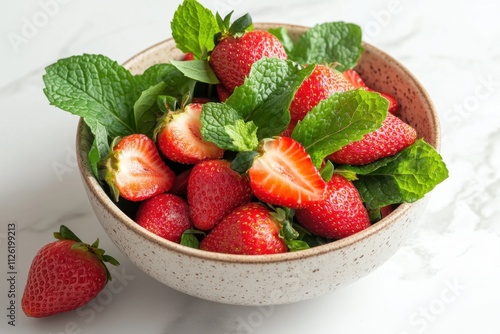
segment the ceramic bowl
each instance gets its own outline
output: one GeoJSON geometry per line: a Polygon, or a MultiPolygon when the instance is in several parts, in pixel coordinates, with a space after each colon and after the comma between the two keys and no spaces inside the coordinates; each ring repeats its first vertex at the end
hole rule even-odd
{"type": "MultiPolygon", "coordinates": [[[[283,254],[259,256],[232,255],[207,252],[190,248],[165,240],[142,228],[117,207],[92,174],[87,156],[92,140],[92,136],[85,124],[80,122],[77,132],[77,153],[80,170],[89,199],[97,217],[105,231],[120,250],[136,265],[150,276],[170,287],[196,297],[217,302],[241,305],[264,305],[292,303],[323,295],[364,277],[389,259],[398,249],[412,232],[428,201],[428,196],[412,204],[402,204],[387,217],[361,232],[341,240],[306,250],[283,254]]],[[[394,94],[402,104],[401,117],[417,129],[418,135],[439,149],[439,124],[433,105],[426,91],[414,76],[396,60],[373,46],[365,43],[364,52],[357,68],[368,85],[376,89],[394,94]]],[[[124,66],[136,75],[152,65],[181,57],[183,53],[176,48],[173,40],[169,39],[146,49],[125,62],[124,66]]],[[[293,39],[305,32],[306,27],[273,24],[258,24],[258,28],[287,26],[293,39]]]]}

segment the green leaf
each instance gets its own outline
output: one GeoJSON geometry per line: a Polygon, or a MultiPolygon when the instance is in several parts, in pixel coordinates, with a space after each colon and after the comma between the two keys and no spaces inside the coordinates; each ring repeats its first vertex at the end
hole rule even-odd
{"type": "Polygon", "coordinates": [[[201,231],[194,229],[189,229],[187,230],[182,233],[181,238],[180,244],[189,247],[197,249],[199,249],[199,241],[197,237],[197,235],[205,235],[205,233],[201,231]]]}
{"type": "Polygon", "coordinates": [[[338,63],[337,70],[342,71],[354,67],[357,63],[363,51],[362,44],[362,32],[360,27],[356,24],[341,22],[330,22],[317,25],[306,31],[297,41],[289,58],[296,61],[301,64],[322,63],[338,63]]]}
{"type": "Polygon", "coordinates": [[[156,120],[159,115],[159,110],[157,106],[157,102],[158,96],[164,93],[166,85],[164,82],[161,82],[143,91],[140,96],[137,100],[134,105],[133,110],[135,121],[135,125],[137,132],[147,134],[150,138],[152,135],[152,131],[156,124],[156,120]]]}
{"type": "Polygon", "coordinates": [[[172,35],[178,48],[184,52],[192,52],[196,59],[206,59],[208,52],[212,50],[214,46],[214,35],[219,31],[217,22],[214,14],[207,8],[195,0],[185,0],[177,9],[174,14],[171,24],[172,35]]]}
{"type": "Polygon", "coordinates": [[[231,163],[231,169],[232,169],[241,174],[246,173],[251,166],[255,157],[259,154],[255,151],[243,151],[238,153],[231,163]]]}
{"type": "Polygon", "coordinates": [[[198,81],[209,84],[219,84],[219,81],[215,73],[214,73],[207,60],[200,60],[182,61],[170,60],[170,63],[173,65],[187,77],[192,79],[198,81]]]}
{"type": "Polygon", "coordinates": [[[309,244],[306,241],[302,240],[295,239],[293,240],[285,240],[285,244],[286,244],[290,252],[293,252],[308,249],[310,248],[309,244]]]}
{"type": "Polygon", "coordinates": [[[325,182],[329,182],[334,172],[334,167],[333,163],[329,160],[327,160],[325,164],[320,170],[321,177],[322,177],[325,182]]]}
{"type": "Polygon", "coordinates": [[[165,95],[161,95],[157,97],[157,104],[160,111],[164,114],[168,113],[170,111],[174,111],[178,109],[179,107],[179,101],[174,97],[165,95]]]}
{"type": "Polygon", "coordinates": [[[342,166],[340,169],[346,170],[357,173],[358,179],[354,183],[367,207],[370,210],[378,209],[387,205],[408,202],[414,202],[422,198],[436,186],[448,177],[448,170],[442,158],[436,150],[422,139],[418,139],[414,144],[393,156],[375,162],[364,166],[342,166]]]}
{"type": "Polygon", "coordinates": [[[244,33],[251,27],[252,27],[253,22],[251,17],[248,13],[235,20],[231,25],[229,29],[229,33],[234,36],[236,35],[240,35],[244,33]]]}
{"type": "Polygon", "coordinates": [[[282,27],[277,27],[279,28],[272,28],[267,30],[276,37],[280,41],[284,48],[287,54],[292,54],[294,47],[294,43],[288,34],[288,30],[286,28],[282,27]]]}
{"type": "Polygon", "coordinates": [[[134,76],[138,90],[137,95],[138,96],[144,91],[162,82],[165,84],[163,92],[163,95],[169,95],[174,97],[181,101],[185,95],[191,95],[192,92],[196,83],[194,80],[186,76],[172,64],[157,64],[148,68],[143,74],[134,76]]]}
{"type": "Polygon", "coordinates": [[[226,100],[226,104],[230,105],[246,121],[253,121],[258,129],[257,133],[258,139],[268,138],[279,134],[286,129],[290,120],[289,107],[296,92],[302,83],[310,74],[315,66],[310,66],[306,68],[300,68],[293,62],[276,58],[263,58],[252,65],[251,72],[242,85],[236,88],[230,97],[226,100]]]}
{"type": "Polygon", "coordinates": [[[104,56],[84,54],[84,55],[62,59],[46,68],[46,73],[43,77],[45,85],[44,92],[50,103],[61,109],[84,118],[86,123],[94,134],[98,123],[104,125],[111,137],[129,134],[135,132],[134,120],[131,111],[138,96],[134,79],[130,72],[114,61],[104,56]]]}
{"type": "Polygon", "coordinates": [[[300,142],[310,155],[316,167],[320,166],[324,158],[350,143],[356,141],[361,140],[364,135],[378,129],[387,115],[388,101],[375,92],[368,92],[362,89],[359,89],[340,93],[334,93],[328,98],[322,101],[310,111],[302,121],[299,121],[292,134],[292,138],[300,142]]]}
{"type": "Polygon", "coordinates": [[[249,122],[245,123],[242,119],[237,119],[234,124],[229,124],[225,125],[224,129],[226,133],[232,140],[233,145],[237,148],[238,151],[248,151],[256,149],[258,145],[257,132],[257,128],[253,122],[249,122]]]}
{"type": "Polygon", "coordinates": [[[238,129],[235,125],[238,121],[243,121],[243,118],[239,115],[237,111],[230,106],[224,103],[217,103],[211,102],[203,105],[203,109],[200,117],[201,125],[200,132],[204,140],[211,142],[223,149],[234,151],[238,151],[239,149],[233,138],[235,137],[235,133],[227,134],[227,125],[233,125],[232,130],[238,129]]]}
{"type": "Polygon", "coordinates": [[[93,174],[99,180],[103,179],[99,174],[99,163],[106,157],[107,157],[110,151],[109,139],[107,131],[105,127],[101,124],[97,122],[95,129],[94,140],[88,154],[89,160],[93,174]]]}

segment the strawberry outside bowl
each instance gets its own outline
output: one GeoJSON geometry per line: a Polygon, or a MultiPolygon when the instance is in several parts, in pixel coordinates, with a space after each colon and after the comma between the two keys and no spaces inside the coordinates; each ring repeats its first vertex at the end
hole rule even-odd
{"type": "MultiPolygon", "coordinates": [[[[209,252],[191,248],[168,241],[144,229],[119,208],[95,178],[91,170],[88,155],[92,142],[92,134],[81,120],[77,130],[77,156],[83,182],[91,204],[100,223],[113,242],[131,261],[150,276],[172,288],[193,296],[217,302],[240,305],[270,305],[291,303],[323,295],[364,277],[388,260],[400,247],[415,228],[429,199],[429,195],[411,204],[401,204],[388,216],[364,230],[346,238],[306,250],[273,255],[233,255],[209,252]]],[[[396,60],[371,45],[364,43],[364,51],[356,69],[370,87],[395,95],[401,104],[400,116],[417,130],[419,136],[439,150],[440,138],[439,122],[433,105],[426,91],[414,76],[396,60]]],[[[169,39],[140,52],[123,64],[134,74],[138,74],[154,64],[167,62],[171,59],[180,59],[184,54],[177,49],[173,40],[169,39]]],[[[283,26],[288,28],[291,38],[298,38],[308,27],[271,23],[255,24],[258,30],[283,26]]]]}

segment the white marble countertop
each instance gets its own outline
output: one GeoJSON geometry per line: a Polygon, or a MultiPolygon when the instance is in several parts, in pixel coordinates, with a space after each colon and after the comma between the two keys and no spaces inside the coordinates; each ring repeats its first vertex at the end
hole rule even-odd
{"type": "Polygon", "coordinates": [[[420,79],[432,97],[439,113],[443,132],[442,154],[450,169],[450,178],[434,190],[430,204],[415,232],[389,261],[365,278],[323,297],[295,304],[263,308],[222,305],[190,297],[164,286],[142,272],[122,255],[107,237],[94,215],[83,189],[76,165],[74,144],[77,118],[50,106],[42,92],[44,67],[63,57],[84,53],[100,53],[121,62],[150,45],[170,37],[170,18],[181,0],[109,1],[26,0],[3,2],[0,18],[0,157],[0,264],[2,281],[0,295],[0,333],[117,333],[121,332],[162,333],[260,333],[381,333],[386,334],[441,333],[500,333],[500,226],[498,222],[500,191],[500,109],[500,2],[491,0],[467,1],[398,0],[354,1],[314,0],[310,1],[284,0],[201,0],[206,6],[225,13],[233,9],[239,14],[250,12],[256,22],[275,21],[305,25],[340,20],[358,23],[364,30],[364,39],[384,50],[402,62],[420,79]],[[20,310],[20,301],[31,259],[41,246],[52,240],[52,234],[62,222],[72,228],[86,241],[100,237],[102,246],[122,263],[119,269],[113,269],[114,281],[95,301],[79,310],[44,319],[28,319],[20,310]],[[8,324],[10,298],[7,289],[7,227],[16,227],[16,277],[17,309],[14,328],[8,324]]]}

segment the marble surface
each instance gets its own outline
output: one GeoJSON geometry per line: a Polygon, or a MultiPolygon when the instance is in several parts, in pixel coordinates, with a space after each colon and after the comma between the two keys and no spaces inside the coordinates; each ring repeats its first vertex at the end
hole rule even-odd
{"type": "Polygon", "coordinates": [[[341,19],[359,24],[364,29],[364,39],[396,57],[419,78],[432,97],[439,113],[443,133],[442,154],[449,166],[450,178],[435,190],[426,212],[414,234],[389,261],[367,277],[323,297],[295,304],[271,307],[245,307],[217,304],[189,297],[160,284],[139,270],[120,253],[107,237],[96,219],[85,195],[76,165],[74,147],[77,118],[50,106],[42,92],[44,67],[63,57],[84,53],[100,53],[122,62],[137,52],[170,36],[170,19],[180,0],[118,1],[25,0],[3,2],[0,17],[0,214],[0,264],[2,281],[0,295],[0,333],[116,333],[120,332],[167,333],[371,333],[398,334],[429,333],[498,333],[500,326],[500,227],[498,223],[500,178],[500,120],[498,107],[500,103],[500,4],[496,1],[378,0],[374,1],[290,0],[201,0],[207,7],[226,13],[234,9],[236,14],[251,13],[255,21],[276,21],[306,25],[341,19]],[[63,222],[86,240],[101,239],[101,244],[123,264],[112,272],[115,279],[93,302],[76,311],[44,319],[26,319],[20,308],[20,301],[31,259],[41,246],[52,240],[52,233],[63,222]],[[15,229],[15,267],[8,269],[9,234],[15,229]],[[16,307],[14,327],[9,324],[11,312],[8,308],[13,300],[16,307]],[[8,295],[13,287],[16,297],[8,295]],[[9,288],[11,275],[15,284],[9,288]]]}

